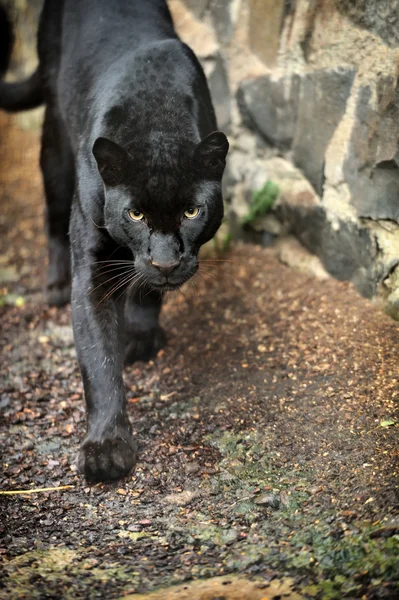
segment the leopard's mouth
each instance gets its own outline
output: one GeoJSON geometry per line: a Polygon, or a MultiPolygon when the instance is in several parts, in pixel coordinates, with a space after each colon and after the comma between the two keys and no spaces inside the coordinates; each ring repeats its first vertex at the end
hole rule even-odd
{"type": "Polygon", "coordinates": [[[174,284],[169,282],[167,282],[163,284],[156,284],[152,283],[151,285],[155,290],[163,292],[172,291],[179,289],[183,285],[184,281],[178,284],[174,284]]]}

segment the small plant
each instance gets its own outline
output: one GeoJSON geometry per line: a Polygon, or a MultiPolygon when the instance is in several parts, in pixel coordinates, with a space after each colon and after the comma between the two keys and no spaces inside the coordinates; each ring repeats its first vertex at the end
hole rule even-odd
{"type": "Polygon", "coordinates": [[[259,190],[254,191],[253,193],[251,205],[248,214],[244,218],[242,223],[244,226],[252,224],[257,218],[262,217],[271,209],[279,194],[279,187],[275,182],[268,180],[264,186],[259,190]]]}

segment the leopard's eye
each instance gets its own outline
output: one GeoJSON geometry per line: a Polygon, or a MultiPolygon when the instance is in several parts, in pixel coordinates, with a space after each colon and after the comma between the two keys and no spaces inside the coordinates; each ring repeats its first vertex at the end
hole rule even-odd
{"type": "Polygon", "coordinates": [[[192,219],[196,217],[199,213],[199,209],[195,207],[191,207],[193,208],[189,208],[184,212],[184,216],[187,218],[192,219]]]}
{"type": "Polygon", "coordinates": [[[129,210],[129,214],[130,218],[134,221],[139,221],[143,220],[144,216],[144,214],[138,210],[129,210]]]}

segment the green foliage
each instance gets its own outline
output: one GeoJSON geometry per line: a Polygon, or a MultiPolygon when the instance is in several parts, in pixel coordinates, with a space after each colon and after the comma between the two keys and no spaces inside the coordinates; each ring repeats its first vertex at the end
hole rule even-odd
{"type": "Polygon", "coordinates": [[[262,217],[271,209],[279,194],[279,187],[274,181],[268,180],[262,189],[253,192],[251,205],[248,213],[243,220],[243,225],[249,225],[255,221],[258,218],[262,217]]]}

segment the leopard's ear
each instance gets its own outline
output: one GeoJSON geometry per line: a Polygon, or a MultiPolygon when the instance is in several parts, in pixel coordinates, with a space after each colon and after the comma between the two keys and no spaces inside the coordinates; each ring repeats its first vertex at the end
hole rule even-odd
{"type": "Polygon", "coordinates": [[[200,162],[204,166],[213,169],[219,169],[222,173],[225,165],[225,160],[229,147],[229,143],[225,134],[219,131],[215,131],[210,134],[199,143],[195,149],[195,160],[200,162]]]}
{"type": "Polygon", "coordinates": [[[128,171],[128,156],[126,151],[116,143],[104,137],[98,137],[95,142],[92,150],[98,166],[98,169],[106,186],[115,186],[121,183],[125,178],[128,171]]]}

